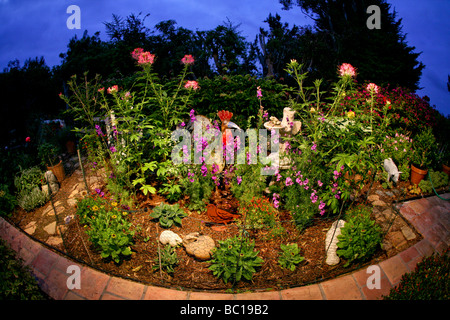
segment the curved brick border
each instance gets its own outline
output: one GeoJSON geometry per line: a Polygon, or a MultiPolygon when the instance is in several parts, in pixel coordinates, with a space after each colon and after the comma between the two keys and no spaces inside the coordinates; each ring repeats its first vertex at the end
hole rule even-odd
{"type": "MultiPolygon", "coordinates": [[[[380,299],[383,295],[387,295],[392,287],[398,284],[403,274],[414,270],[417,263],[434,252],[442,253],[450,246],[450,203],[442,200],[436,196],[403,203],[397,207],[400,212],[423,236],[422,240],[399,254],[377,264],[381,272],[381,289],[369,289],[366,285],[369,274],[363,269],[322,283],[278,291],[259,292],[234,294],[182,291],[146,285],[105,274],[89,267],[76,263],[52,251],[30,238],[27,234],[20,231],[0,217],[0,237],[7,241],[26,265],[30,266],[34,275],[37,279],[39,285],[48,295],[57,300],[338,300],[342,299],[369,300],[380,299]],[[66,273],[68,265],[77,265],[81,271],[81,288],[68,290],[67,285],[67,280],[71,273],[66,273]]],[[[450,192],[440,197],[450,198],[450,192]]]]}

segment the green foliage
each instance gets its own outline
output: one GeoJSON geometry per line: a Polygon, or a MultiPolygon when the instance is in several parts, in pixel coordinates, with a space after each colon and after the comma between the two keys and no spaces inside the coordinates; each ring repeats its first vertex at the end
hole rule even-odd
{"type": "Polygon", "coordinates": [[[170,205],[165,203],[161,203],[161,204],[154,208],[152,213],[150,214],[150,218],[158,220],[160,225],[164,228],[170,228],[174,224],[181,226],[182,222],[182,218],[186,217],[188,215],[180,208],[179,204],[170,205]]]}
{"type": "Polygon", "coordinates": [[[261,266],[264,261],[258,255],[258,251],[254,252],[254,241],[250,241],[248,238],[244,238],[235,236],[219,242],[219,247],[217,247],[213,253],[211,263],[210,269],[216,277],[221,278],[226,283],[229,281],[238,282],[243,278],[247,280],[251,280],[253,275],[256,271],[256,268],[261,266]]]}
{"type": "Polygon", "coordinates": [[[261,197],[266,186],[266,177],[268,176],[261,175],[262,164],[258,160],[258,164],[237,164],[234,172],[236,177],[233,181],[230,188],[233,195],[238,201],[243,202],[247,202],[251,201],[255,197],[261,197]],[[242,181],[239,183],[237,182],[242,181]]]}
{"type": "Polygon", "coordinates": [[[127,212],[122,212],[119,208],[117,202],[108,200],[100,197],[86,197],[78,202],[77,209],[77,213],[80,217],[80,221],[87,228],[86,232],[94,246],[101,251],[101,257],[105,259],[109,258],[118,263],[125,257],[130,256],[132,252],[130,246],[132,244],[134,232],[131,223],[126,220],[127,212]]]}
{"type": "Polygon", "coordinates": [[[49,200],[49,196],[44,193],[40,188],[43,181],[44,175],[42,171],[39,167],[32,167],[21,171],[15,178],[14,182],[17,192],[17,202],[20,207],[27,211],[31,211],[31,210],[44,204],[49,200]]]}
{"type": "Polygon", "coordinates": [[[449,178],[447,174],[443,172],[430,170],[429,171],[428,173],[430,176],[427,175],[425,179],[421,180],[419,184],[419,187],[423,193],[432,193],[433,191],[433,186],[436,191],[439,188],[450,185],[449,184],[449,178]],[[431,181],[430,183],[430,179],[431,177],[431,181]]]}
{"type": "Polygon", "coordinates": [[[35,278],[31,274],[31,270],[28,266],[24,266],[23,262],[20,258],[16,257],[15,253],[6,243],[3,239],[0,239],[0,255],[2,258],[2,262],[0,265],[0,300],[48,300],[48,296],[44,293],[40,289],[35,278]]]}
{"type": "Polygon", "coordinates": [[[413,142],[413,147],[414,151],[412,161],[412,163],[420,168],[429,168],[429,167],[433,160],[432,157],[434,153],[436,146],[436,141],[432,131],[432,128],[428,127],[415,136],[413,142]]]}
{"type": "Polygon", "coordinates": [[[370,216],[370,209],[365,207],[358,206],[354,209],[352,209],[346,213],[346,223],[341,230],[341,235],[338,236],[338,245],[337,255],[347,260],[345,266],[346,266],[355,261],[363,261],[369,258],[380,247],[382,240],[382,236],[381,229],[370,216]]]}
{"type": "Polygon", "coordinates": [[[278,263],[279,261],[280,266],[291,271],[293,271],[296,269],[296,265],[303,261],[305,258],[300,255],[300,249],[299,249],[297,244],[295,243],[293,244],[280,244],[280,247],[282,251],[279,256],[278,263]]]}
{"type": "Polygon", "coordinates": [[[17,201],[14,195],[11,194],[7,185],[0,185],[0,216],[2,216],[7,217],[11,215],[12,211],[15,207],[17,205],[17,201]]]}
{"type": "Polygon", "coordinates": [[[48,142],[44,142],[38,146],[38,156],[41,161],[42,166],[53,166],[59,163],[59,158],[58,158],[61,151],[60,147],[57,145],[48,142]]]}
{"type": "Polygon", "coordinates": [[[154,264],[153,269],[154,271],[159,270],[160,266],[160,259],[161,261],[161,269],[166,272],[170,274],[174,274],[174,269],[179,262],[177,255],[177,253],[173,250],[175,249],[168,244],[161,250],[160,251],[160,258],[158,257],[154,260],[155,266],[154,264]]]}
{"type": "Polygon", "coordinates": [[[425,258],[420,262],[418,263],[414,272],[403,274],[399,284],[395,287],[391,289],[388,296],[383,296],[384,300],[444,300],[448,301],[450,297],[450,256],[447,251],[439,255],[435,253],[431,256],[425,258]]]}
{"type": "Polygon", "coordinates": [[[270,230],[275,227],[276,223],[277,210],[273,206],[268,198],[263,196],[261,197],[253,197],[250,201],[241,203],[239,207],[239,212],[245,221],[245,228],[252,229],[260,229],[264,228],[270,230]]]}

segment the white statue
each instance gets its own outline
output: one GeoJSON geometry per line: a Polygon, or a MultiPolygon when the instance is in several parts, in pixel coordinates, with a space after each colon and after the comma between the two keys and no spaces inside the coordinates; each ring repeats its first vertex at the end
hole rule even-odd
{"type": "Polygon", "coordinates": [[[345,221],[343,220],[338,220],[333,223],[331,227],[328,231],[326,235],[325,244],[325,248],[327,256],[326,261],[327,265],[335,265],[339,263],[340,262],[340,258],[338,257],[336,253],[337,249],[337,244],[339,240],[337,238],[341,233],[341,228],[345,226],[345,221]]]}
{"type": "Polygon", "coordinates": [[[175,247],[181,244],[183,242],[182,241],[181,237],[177,234],[169,230],[164,230],[160,235],[159,241],[163,244],[169,244],[173,247],[175,247]]]}

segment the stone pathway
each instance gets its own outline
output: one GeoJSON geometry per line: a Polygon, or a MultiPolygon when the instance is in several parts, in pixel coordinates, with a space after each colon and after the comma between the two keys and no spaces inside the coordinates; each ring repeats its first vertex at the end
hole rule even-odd
{"type": "MultiPolygon", "coordinates": [[[[53,202],[49,201],[42,211],[41,216],[37,219],[49,220],[49,223],[44,223],[43,229],[50,237],[45,241],[49,245],[57,248],[62,245],[63,241],[60,233],[65,233],[65,219],[69,219],[73,218],[73,214],[70,214],[70,209],[74,209],[78,199],[85,197],[87,193],[83,178],[82,172],[79,166],[79,161],[77,156],[74,156],[65,161],[65,172],[71,172],[70,176],[66,174],[66,178],[62,183],[68,183],[68,180],[71,179],[70,183],[74,183],[72,188],[66,192],[61,189],[54,195],[54,199],[59,193],[63,192],[67,193],[67,197],[61,199],[53,202]],[[52,219],[48,219],[48,217],[52,217],[52,219]],[[57,217],[54,216],[56,212],[57,217]]],[[[104,171],[98,170],[95,175],[91,175],[86,177],[89,190],[92,191],[103,186],[106,176],[104,171]]],[[[25,233],[32,235],[37,231],[38,222],[33,220],[28,223],[24,228],[25,233]]],[[[87,159],[81,159],[84,161],[87,159]]]]}
{"type": "MultiPolygon", "coordinates": [[[[0,237],[6,240],[26,265],[30,266],[41,288],[52,297],[57,300],[340,300],[344,299],[367,300],[379,299],[389,293],[390,289],[398,284],[403,274],[414,270],[418,262],[435,252],[442,253],[450,246],[450,203],[442,200],[437,197],[432,197],[403,203],[397,207],[400,213],[411,225],[406,229],[401,225],[397,226],[400,231],[397,235],[400,247],[401,237],[406,238],[415,235],[411,227],[418,231],[424,237],[420,241],[396,255],[375,265],[375,269],[380,271],[380,289],[367,287],[368,280],[372,273],[368,273],[366,268],[321,283],[278,291],[243,293],[236,294],[183,291],[146,285],[116,277],[111,276],[70,260],[66,257],[56,253],[44,245],[32,240],[27,234],[20,231],[0,217],[0,237]],[[67,272],[69,266],[79,267],[80,273],[80,288],[68,288],[68,281],[73,273],[67,272]]],[[[391,215],[378,199],[374,197],[370,200],[379,212],[381,218],[391,215]]],[[[449,200],[450,193],[441,196],[449,200]]]]}

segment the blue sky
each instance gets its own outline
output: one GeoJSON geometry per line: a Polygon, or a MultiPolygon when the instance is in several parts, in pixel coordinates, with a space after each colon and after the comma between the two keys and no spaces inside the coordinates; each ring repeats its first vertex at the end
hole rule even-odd
{"type": "MultiPolygon", "coordinates": [[[[75,35],[81,37],[85,29],[91,36],[98,30],[102,38],[106,40],[104,22],[110,22],[113,14],[125,17],[132,13],[151,14],[146,20],[147,27],[151,28],[160,21],[171,19],[176,20],[178,25],[192,30],[211,30],[228,19],[235,24],[241,24],[240,29],[242,33],[249,41],[253,41],[260,27],[268,28],[264,21],[270,13],[278,13],[282,18],[282,22],[288,22],[291,27],[294,23],[300,26],[313,23],[296,7],[289,11],[282,11],[278,0],[229,0],[221,1],[199,0],[135,0],[131,1],[117,0],[0,0],[0,70],[6,67],[8,62],[17,58],[23,66],[25,59],[43,56],[50,67],[62,63],[59,54],[66,51],[69,40],[75,35]],[[69,5],[78,5],[81,10],[81,30],[67,29],[66,22],[70,15],[66,11],[69,5]]],[[[406,40],[410,46],[416,47],[416,52],[422,52],[419,58],[425,65],[420,84],[423,89],[416,92],[421,96],[427,95],[440,112],[446,115],[450,114],[450,94],[447,90],[447,77],[450,73],[450,0],[391,0],[392,7],[397,11],[398,17],[402,18],[403,32],[407,34],[406,40]]]]}

